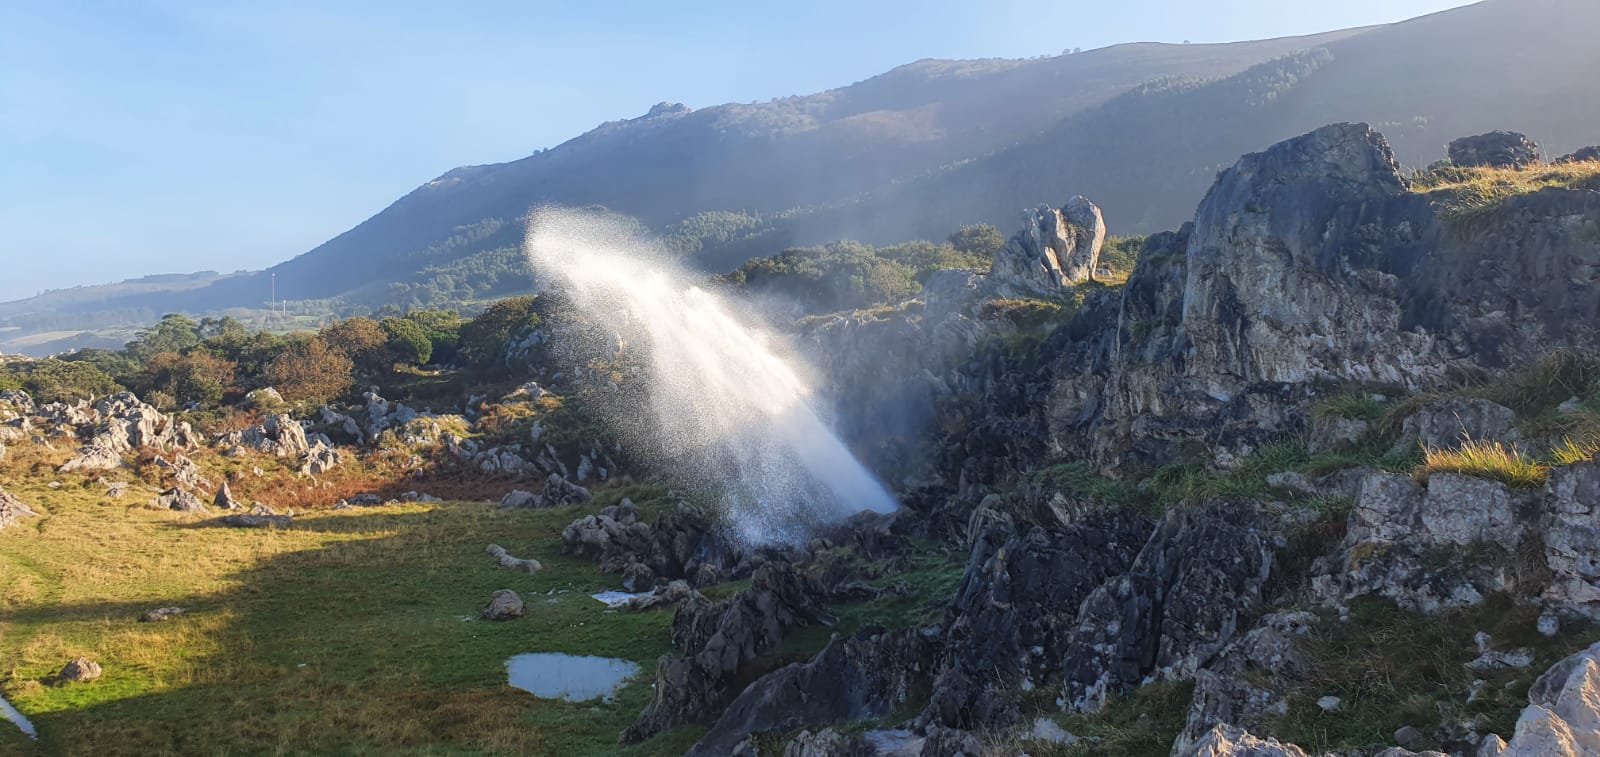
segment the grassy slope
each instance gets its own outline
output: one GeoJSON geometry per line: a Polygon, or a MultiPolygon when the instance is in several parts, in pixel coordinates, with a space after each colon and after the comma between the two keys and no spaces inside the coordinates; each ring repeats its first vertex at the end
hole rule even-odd
{"type": "Polygon", "coordinates": [[[648,699],[655,657],[669,651],[670,611],[635,614],[608,611],[585,594],[615,585],[588,563],[559,556],[559,532],[579,511],[503,511],[485,504],[410,505],[304,514],[287,530],[231,530],[197,526],[203,517],[147,509],[138,490],[121,501],[104,500],[99,486],[65,475],[61,489],[47,489],[48,477],[17,475],[12,464],[0,473],[0,482],[46,516],[0,534],[0,690],[40,729],[41,741],[32,746],[8,726],[0,727],[0,754],[473,754],[477,753],[678,754],[697,737],[693,729],[676,731],[629,750],[616,746],[616,737],[648,699]],[[610,704],[545,701],[504,685],[503,659],[513,654],[538,650],[634,659],[646,671],[610,704]],[[529,599],[529,618],[494,624],[475,619],[491,591],[569,592],[529,599]],[[57,687],[42,682],[80,653],[104,663],[105,677],[91,684],[57,687]],[[501,571],[482,551],[490,541],[545,562],[545,572],[532,576],[501,571]],[[141,612],[166,604],[187,607],[191,613],[160,625],[135,622],[141,612]]]}

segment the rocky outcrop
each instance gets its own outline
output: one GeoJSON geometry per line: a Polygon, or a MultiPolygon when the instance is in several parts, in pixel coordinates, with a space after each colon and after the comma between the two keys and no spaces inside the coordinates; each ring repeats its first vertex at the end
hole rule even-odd
{"type": "Polygon", "coordinates": [[[499,504],[504,508],[526,508],[537,509],[561,507],[582,504],[591,500],[592,496],[587,489],[571,482],[558,474],[551,473],[541,494],[534,494],[520,490],[515,490],[507,494],[499,504]]]}
{"type": "Polygon", "coordinates": [[[1600,161],[1600,146],[1588,146],[1577,150],[1573,153],[1562,157],[1556,162],[1564,164],[1581,162],[1600,161]]]}
{"type": "Polygon", "coordinates": [[[1242,632],[1244,622],[1259,608],[1262,588],[1271,574],[1276,542],[1260,515],[1248,505],[1219,504],[1201,508],[1180,508],[1169,513],[1141,551],[1128,572],[1099,587],[1085,599],[1062,665],[1065,681],[1063,697],[1067,709],[1097,711],[1109,696],[1130,690],[1147,680],[1187,679],[1206,666],[1242,632]]]}
{"type": "Polygon", "coordinates": [[[1256,737],[1244,729],[1228,725],[1218,725],[1209,731],[1193,745],[1184,751],[1174,751],[1173,757],[1309,757],[1305,751],[1294,745],[1280,743],[1276,739],[1256,737]]]}
{"type": "Polygon", "coordinates": [[[1463,167],[1519,168],[1540,162],[1541,152],[1539,146],[1524,134],[1505,131],[1496,131],[1485,134],[1457,139],[1449,143],[1447,153],[1452,165],[1463,167]]]}
{"type": "Polygon", "coordinates": [[[1372,472],[1365,478],[1345,539],[1337,553],[1314,566],[1313,590],[1325,601],[1336,605],[1365,594],[1390,597],[1403,607],[1426,612],[1478,604],[1488,594],[1505,593],[1526,602],[1540,602],[1560,610],[1600,620],[1600,574],[1591,557],[1600,551],[1600,463],[1585,462],[1554,468],[1544,489],[1517,489],[1498,482],[1450,473],[1435,473],[1423,484],[1402,475],[1372,472]]]}
{"type": "Polygon", "coordinates": [[[176,487],[164,491],[154,502],[156,507],[175,511],[193,513],[204,512],[208,509],[201,499],[189,491],[176,487]]]}
{"type": "Polygon", "coordinates": [[[746,552],[727,539],[705,514],[681,501],[673,513],[658,516],[652,523],[640,520],[632,502],[625,499],[621,503],[575,521],[562,532],[563,552],[596,560],[603,572],[623,575],[624,590],[642,591],[662,580],[684,579],[696,586],[704,586],[749,575],[755,568],[746,552]]]}
{"type": "Polygon", "coordinates": [[[1432,450],[1456,449],[1467,441],[1509,443],[1520,439],[1514,411],[1487,400],[1467,398],[1450,398],[1428,403],[1404,419],[1399,438],[1390,454],[1399,457],[1416,451],[1419,447],[1432,450]]]}
{"type": "Polygon", "coordinates": [[[245,513],[230,515],[219,518],[216,524],[231,528],[286,528],[292,524],[293,516],[289,514],[281,514],[271,508],[257,505],[245,513]]]}
{"type": "Polygon", "coordinates": [[[38,516],[36,512],[14,496],[0,488],[0,529],[18,525],[22,518],[38,516]]]}
{"type": "MultiPolygon", "coordinates": [[[[709,717],[727,700],[729,683],[740,668],[777,644],[791,627],[832,621],[820,603],[827,593],[789,564],[780,562],[763,566],[754,576],[750,589],[719,603],[693,594],[675,610],[672,631],[673,644],[684,652],[682,657],[664,656],[658,661],[654,698],[622,738],[631,744],[670,728],[709,717]]],[[[729,745],[743,739],[745,733],[732,740],[729,745]]]]}
{"type": "Polygon", "coordinates": [[[227,482],[224,482],[218,490],[213,501],[213,506],[223,510],[235,510],[244,508],[245,504],[235,499],[230,486],[227,482]]]}
{"type": "MultiPolygon", "coordinates": [[[[1207,739],[1216,734],[1217,727],[1258,728],[1270,725],[1270,720],[1288,713],[1289,694],[1310,669],[1310,663],[1298,647],[1298,641],[1308,633],[1315,617],[1308,612],[1269,614],[1251,631],[1220,654],[1216,661],[1195,675],[1195,689],[1185,725],[1172,749],[1173,756],[1202,754],[1207,739]]],[[[1211,744],[1220,747],[1220,742],[1213,738],[1211,744]]]]}
{"type": "Polygon", "coordinates": [[[885,717],[898,705],[908,700],[923,673],[920,662],[924,657],[921,638],[914,632],[887,633],[879,629],[868,629],[850,638],[836,637],[811,661],[794,664],[767,675],[745,689],[728,707],[701,739],[686,754],[695,757],[710,757],[731,754],[735,746],[751,734],[759,732],[781,732],[840,721],[862,720],[885,717]]]}
{"type": "Polygon", "coordinates": [[[996,257],[985,284],[1002,297],[1052,297],[1063,293],[1068,287],[1086,282],[1093,278],[1106,234],[1106,228],[1099,208],[1084,197],[1073,197],[1059,210],[1044,205],[1024,212],[1024,229],[1009,240],[1006,246],[996,257]]]}
{"type": "Polygon", "coordinates": [[[287,414],[268,415],[260,424],[246,430],[226,434],[218,438],[214,446],[223,450],[226,455],[238,455],[248,451],[280,457],[300,457],[312,449],[303,426],[287,414]]]}
{"type": "Polygon", "coordinates": [[[142,402],[133,394],[124,392],[102,399],[90,409],[85,405],[70,408],[62,404],[50,411],[77,426],[97,424],[87,445],[61,467],[61,472],[110,470],[122,466],[122,456],[139,449],[172,450],[187,450],[197,446],[197,439],[189,424],[174,421],[155,408],[142,402]]]}

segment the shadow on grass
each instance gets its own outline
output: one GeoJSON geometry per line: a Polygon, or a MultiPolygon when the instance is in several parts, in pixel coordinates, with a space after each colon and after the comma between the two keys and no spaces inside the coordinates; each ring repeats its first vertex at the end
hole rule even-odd
{"type": "Polygon", "coordinates": [[[632,660],[652,672],[656,657],[669,651],[670,612],[613,612],[587,595],[616,585],[589,563],[560,556],[560,530],[582,510],[505,511],[483,505],[445,504],[308,514],[284,529],[227,529],[194,522],[158,525],[151,540],[175,540],[194,551],[195,590],[146,599],[84,603],[45,602],[7,614],[0,643],[9,677],[5,693],[38,727],[41,741],[31,746],[18,734],[0,734],[0,752],[51,754],[680,754],[699,734],[693,729],[675,731],[625,750],[615,740],[650,698],[649,672],[624,687],[612,703],[541,700],[505,685],[504,659],[526,651],[584,654],[632,660]],[[103,662],[106,676],[92,683],[55,687],[40,683],[77,653],[103,662]],[[529,617],[500,624],[477,618],[492,592],[505,587],[523,593],[529,617]],[[545,562],[545,571],[530,575],[501,570],[483,551],[490,541],[545,562]],[[138,623],[140,614],[163,604],[185,607],[188,613],[161,623],[138,623]],[[202,576],[217,560],[239,556],[240,567],[202,576]]]}

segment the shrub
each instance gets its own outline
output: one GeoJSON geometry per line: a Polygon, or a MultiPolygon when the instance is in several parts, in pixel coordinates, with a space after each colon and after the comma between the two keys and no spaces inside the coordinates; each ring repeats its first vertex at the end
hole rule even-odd
{"type": "Polygon", "coordinates": [[[234,381],[236,367],[234,363],[203,352],[181,355],[169,352],[155,355],[134,380],[134,388],[142,397],[156,391],[173,400],[173,406],[179,406],[193,402],[205,406],[216,406],[234,381]]]}
{"type": "Polygon", "coordinates": [[[988,224],[964,226],[948,237],[948,244],[957,251],[989,262],[1002,251],[1006,243],[1006,239],[996,227],[988,224]]]}
{"type": "Polygon", "coordinates": [[[375,320],[365,317],[353,317],[330,325],[322,330],[320,335],[332,348],[342,351],[357,366],[365,370],[378,370],[385,367],[384,360],[387,356],[386,349],[390,336],[375,320]]]}
{"type": "Polygon", "coordinates": [[[353,384],[353,363],[343,352],[333,348],[319,336],[293,344],[274,360],[267,370],[267,377],[287,402],[327,403],[340,395],[353,384]]]}
{"type": "Polygon", "coordinates": [[[433,344],[423,327],[413,321],[396,317],[390,317],[383,320],[380,325],[388,336],[386,347],[393,361],[413,365],[424,365],[432,358],[433,344]]]}
{"type": "Polygon", "coordinates": [[[51,359],[21,364],[13,368],[22,389],[26,391],[39,403],[74,402],[81,399],[91,399],[108,395],[121,390],[120,386],[108,375],[92,364],[84,362],[72,362],[51,359]]]}

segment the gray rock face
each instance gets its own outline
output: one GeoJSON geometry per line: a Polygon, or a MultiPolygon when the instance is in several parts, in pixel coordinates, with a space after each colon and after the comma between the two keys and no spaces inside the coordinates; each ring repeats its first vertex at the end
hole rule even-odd
{"type": "MultiPolygon", "coordinates": [[[[1287,713],[1289,693],[1311,667],[1299,648],[1296,641],[1307,634],[1316,617],[1308,613],[1281,613],[1266,616],[1257,627],[1222,653],[1216,662],[1195,675],[1196,685],[1186,723],[1173,747],[1172,755],[1193,754],[1203,740],[1219,726],[1232,726],[1249,729],[1267,726],[1270,720],[1287,713]]],[[[1337,709],[1338,699],[1330,696],[1332,706],[1337,709]]]]}
{"type": "Polygon", "coordinates": [[[0,488],[0,529],[18,525],[23,517],[34,517],[38,514],[14,496],[0,488]]]}
{"type": "Polygon", "coordinates": [[[98,663],[85,657],[79,657],[66,664],[57,676],[58,682],[62,684],[73,683],[86,683],[100,678],[103,674],[103,667],[98,663]]]}
{"type": "Polygon", "coordinates": [[[755,682],[736,698],[697,744],[685,754],[691,757],[718,757],[731,753],[736,744],[755,732],[780,732],[839,721],[882,718],[911,696],[918,674],[918,662],[922,657],[920,638],[912,631],[888,634],[871,628],[852,638],[835,637],[812,661],[790,665],[755,682]]]}
{"type": "Polygon", "coordinates": [[[1169,513],[1140,553],[1129,572],[1101,586],[1084,600],[1063,667],[1065,671],[1064,701],[1069,710],[1097,711],[1111,695],[1128,691],[1148,678],[1187,679],[1203,668],[1244,631],[1239,624],[1259,603],[1261,589],[1271,573],[1275,544],[1256,513],[1249,507],[1223,504],[1200,508],[1179,508],[1169,513]]]}
{"type": "MultiPolygon", "coordinates": [[[[623,736],[625,742],[634,743],[681,724],[708,717],[726,700],[728,683],[741,667],[778,643],[789,629],[828,618],[820,603],[827,591],[801,576],[792,566],[782,562],[766,565],[753,578],[751,588],[729,600],[717,603],[693,594],[674,613],[672,636],[674,644],[685,652],[683,657],[663,656],[658,662],[654,698],[623,736]]],[[[748,730],[727,741],[728,748],[750,734],[748,730]]]]}
{"type": "Polygon", "coordinates": [[[1306,752],[1291,744],[1284,744],[1270,738],[1264,739],[1256,737],[1241,728],[1227,725],[1218,725],[1209,731],[1188,750],[1173,752],[1173,757],[1308,757],[1306,752]]]}
{"type": "Polygon", "coordinates": [[[495,621],[511,620],[523,617],[526,613],[525,603],[517,592],[507,589],[502,589],[493,593],[490,603],[484,609],[481,614],[484,619],[495,621]]]}
{"type": "Polygon", "coordinates": [[[1539,162],[1541,153],[1539,146],[1524,134],[1504,131],[1496,131],[1490,133],[1457,139],[1448,145],[1448,158],[1453,165],[1464,167],[1477,167],[1518,168],[1539,162]]]}
{"type": "Polygon", "coordinates": [[[234,499],[230,485],[225,481],[219,489],[213,501],[213,506],[223,510],[230,510],[243,509],[244,504],[234,499]]]}
{"type": "Polygon", "coordinates": [[[1576,610],[1592,618],[1600,619],[1600,565],[1596,564],[1595,556],[1600,554],[1600,463],[1589,462],[1553,470],[1546,488],[1547,522],[1541,538],[1545,560],[1554,577],[1545,594],[1546,599],[1576,610]]]}
{"type": "Polygon", "coordinates": [[[150,448],[163,451],[171,449],[188,449],[195,446],[194,433],[187,423],[176,423],[153,407],[142,402],[134,395],[126,392],[110,396],[96,403],[92,409],[60,407],[58,414],[63,421],[78,425],[98,424],[89,443],[61,467],[61,472],[109,470],[122,466],[122,456],[139,449],[150,448]]]}
{"type": "Polygon", "coordinates": [[[278,513],[270,508],[259,506],[254,506],[246,513],[225,516],[217,520],[219,525],[232,528],[286,528],[292,524],[292,515],[278,513]]]}
{"type": "Polygon", "coordinates": [[[746,554],[727,541],[704,514],[682,502],[676,513],[658,518],[653,524],[640,521],[632,503],[626,499],[618,505],[605,508],[599,513],[578,519],[565,528],[562,535],[564,552],[597,560],[602,572],[624,575],[623,588],[629,591],[643,591],[659,580],[685,579],[697,587],[749,575],[754,569],[746,554]]]}
{"type": "Polygon", "coordinates": [[[1467,441],[1508,443],[1520,439],[1514,411],[1484,399],[1451,398],[1427,404],[1404,420],[1399,440],[1391,451],[1391,455],[1400,456],[1416,451],[1418,447],[1435,450],[1457,449],[1467,441]]]}
{"type": "Polygon", "coordinates": [[[1084,197],[1075,197],[1059,210],[1044,206],[1024,212],[1024,228],[1010,240],[995,260],[985,283],[1003,297],[1057,296],[1068,287],[1092,280],[1106,232],[1100,210],[1084,197]]]}
{"type": "Polygon", "coordinates": [[[340,461],[339,452],[319,439],[311,445],[301,457],[300,473],[307,476],[316,476],[323,475],[337,467],[340,461]]]}
{"type": "Polygon", "coordinates": [[[1580,149],[1571,154],[1563,157],[1556,162],[1560,163],[1570,163],[1596,161],[1600,161],[1600,146],[1589,146],[1580,149]]]}

